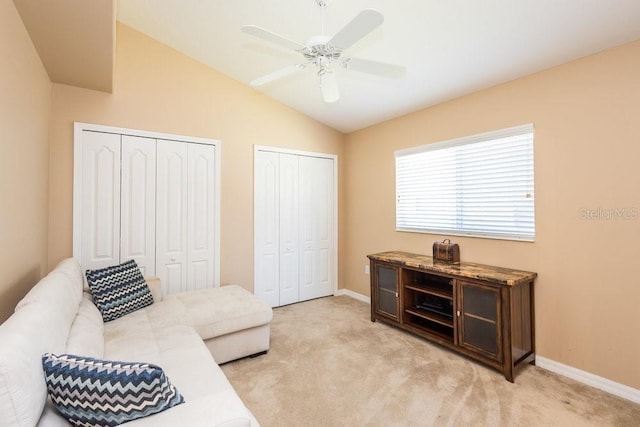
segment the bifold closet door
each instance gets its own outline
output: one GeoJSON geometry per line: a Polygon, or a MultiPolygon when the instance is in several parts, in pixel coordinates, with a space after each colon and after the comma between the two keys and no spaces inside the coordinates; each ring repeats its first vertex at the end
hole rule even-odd
{"type": "Polygon", "coordinates": [[[189,144],[173,141],[157,140],[157,194],[156,217],[156,274],[161,280],[165,294],[214,286],[214,252],[215,148],[207,145],[189,144]]]}
{"type": "Polygon", "coordinates": [[[280,154],[279,181],[279,222],[278,226],[279,232],[279,305],[286,305],[300,301],[299,286],[299,206],[300,201],[299,194],[299,185],[300,161],[299,156],[290,154],[280,154]]]}
{"type": "Polygon", "coordinates": [[[74,144],[74,201],[73,254],[84,269],[96,269],[116,265],[131,259],[135,260],[145,276],[161,277],[164,294],[218,286],[218,195],[218,166],[215,141],[192,138],[171,140],[159,137],[150,132],[136,131],[93,125],[76,124],[74,144]]]}
{"type": "Polygon", "coordinates": [[[84,269],[99,269],[120,263],[120,168],[121,136],[117,134],[84,131],[82,136],[83,140],[81,180],[83,184],[80,195],[81,239],[82,250],[79,260],[84,269]]]}
{"type": "Polygon", "coordinates": [[[156,250],[156,214],[156,140],[152,138],[122,135],[121,163],[120,254],[121,262],[131,259],[135,260],[144,276],[155,276],[156,250]]]}
{"type": "Polygon", "coordinates": [[[209,288],[213,287],[215,282],[215,212],[215,146],[200,144],[188,144],[187,204],[187,277],[189,290],[209,288]]]}
{"type": "Polygon", "coordinates": [[[257,151],[254,160],[254,276],[254,294],[274,307],[280,306],[280,264],[279,260],[280,246],[279,230],[280,226],[279,214],[280,210],[279,199],[280,195],[279,176],[280,155],[278,153],[257,151]]]}
{"type": "Polygon", "coordinates": [[[254,195],[255,208],[254,229],[254,293],[274,307],[333,294],[333,246],[334,242],[333,217],[334,213],[333,160],[293,154],[264,151],[256,151],[255,158],[254,195]]]}
{"type": "Polygon", "coordinates": [[[254,291],[256,295],[274,307],[299,302],[299,236],[298,232],[299,186],[299,156],[269,152],[257,152],[255,160],[255,209],[256,215],[254,233],[255,246],[254,266],[255,272],[254,291]]]}
{"type": "Polygon", "coordinates": [[[83,135],[81,212],[82,229],[81,234],[82,244],[81,265],[87,269],[96,269],[115,265],[130,259],[135,259],[143,274],[155,274],[155,139],[99,132],[84,131],[83,135]]]}
{"type": "Polygon", "coordinates": [[[300,280],[299,291],[300,301],[331,295],[333,291],[333,240],[335,235],[333,218],[334,206],[334,175],[332,159],[301,156],[299,169],[300,201],[299,221],[300,225],[300,280]]]}

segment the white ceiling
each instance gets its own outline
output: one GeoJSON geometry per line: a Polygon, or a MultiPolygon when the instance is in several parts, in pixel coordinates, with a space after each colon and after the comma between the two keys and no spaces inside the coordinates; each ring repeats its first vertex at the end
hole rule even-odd
{"type": "MultiPolygon", "coordinates": [[[[429,106],[635,40],[640,39],[640,0],[345,0],[330,0],[325,12],[325,35],[333,35],[366,7],[376,9],[384,15],[384,23],[346,51],[344,55],[404,65],[408,71],[401,79],[387,79],[341,68],[337,74],[341,97],[337,103],[325,104],[322,99],[317,76],[311,66],[296,75],[260,88],[264,94],[340,131],[347,133],[429,106]]],[[[258,25],[300,43],[321,32],[321,10],[314,0],[117,0],[117,20],[243,83],[289,65],[304,62],[301,55],[240,32],[240,26],[247,24],[258,25]]]]}

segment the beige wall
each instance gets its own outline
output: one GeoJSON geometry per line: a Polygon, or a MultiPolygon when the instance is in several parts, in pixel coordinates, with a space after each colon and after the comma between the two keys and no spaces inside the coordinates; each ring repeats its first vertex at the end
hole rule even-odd
{"type": "Polygon", "coordinates": [[[369,295],[369,277],[364,274],[367,254],[392,249],[430,253],[432,243],[444,236],[395,232],[394,203],[394,151],[400,149],[533,122],[535,129],[536,242],[527,243],[471,238],[452,238],[460,244],[462,260],[537,271],[539,275],[535,285],[537,350],[539,355],[639,389],[640,372],[638,368],[640,317],[640,263],[637,258],[640,241],[640,134],[638,123],[640,116],[640,41],[445,103],[348,135],[346,147],[346,218],[343,237],[347,244],[342,260],[347,269],[343,276],[348,288],[369,295]],[[582,209],[605,209],[625,208],[637,210],[634,219],[582,219],[582,209]]]}
{"type": "Polygon", "coordinates": [[[51,96],[51,83],[12,1],[1,1],[0,6],[0,131],[0,199],[2,203],[0,210],[0,271],[0,322],[4,321],[13,311],[15,305],[38,279],[46,273],[47,262],[48,192],[48,157],[49,151],[48,136],[51,96]]]}
{"type": "Polygon", "coordinates": [[[341,163],[344,135],[267,98],[261,94],[123,25],[118,25],[114,93],[110,94],[54,84],[51,133],[51,141],[49,267],[72,254],[73,123],[75,121],[216,139],[221,140],[221,282],[239,284],[253,290],[253,145],[258,144],[337,154],[341,163]]]}

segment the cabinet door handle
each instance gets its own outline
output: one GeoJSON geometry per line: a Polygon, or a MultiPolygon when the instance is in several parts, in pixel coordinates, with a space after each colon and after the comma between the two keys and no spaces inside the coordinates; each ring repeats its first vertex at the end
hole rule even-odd
{"type": "Polygon", "coordinates": [[[457,310],[457,316],[460,317],[460,312],[461,311],[457,310]]]}
{"type": "Polygon", "coordinates": [[[397,291],[395,294],[396,299],[397,298],[399,297],[399,293],[397,291]]]}

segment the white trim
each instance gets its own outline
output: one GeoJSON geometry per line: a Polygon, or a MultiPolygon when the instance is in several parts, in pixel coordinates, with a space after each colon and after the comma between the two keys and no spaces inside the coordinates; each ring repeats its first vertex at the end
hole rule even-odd
{"type": "Polygon", "coordinates": [[[521,125],[494,131],[490,131],[478,134],[432,143],[422,145],[405,149],[398,150],[394,152],[395,157],[403,156],[441,149],[451,147],[463,145],[478,142],[482,142],[491,139],[498,139],[512,136],[516,136],[528,133],[533,133],[535,130],[533,122],[528,124],[521,125]]]}
{"type": "Polygon", "coordinates": [[[347,296],[362,302],[369,304],[371,303],[370,298],[362,294],[353,291],[348,289],[339,289],[335,292],[334,296],[347,296]]]}
{"type": "Polygon", "coordinates": [[[328,159],[332,159],[337,162],[337,155],[317,152],[306,151],[290,149],[268,146],[258,145],[254,145],[254,153],[258,151],[262,151],[285,154],[291,154],[310,157],[324,158],[328,159]]]}
{"type": "Polygon", "coordinates": [[[81,233],[81,206],[79,202],[81,198],[82,170],[81,163],[77,159],[82,159],[82,132],[88,131],[145,137],[156,139],[210,145],[215,146],[215,189],[216,197],[214,209],[214,229],[215,237],[214,246],[215,250],[214,265],[215,270],[214,287],[220,287],[220,263],[221,255],[220,251],[221,243],[220,235],[221,231],[221,213],[221,141],[217,140],[198,137],[116,127],[78,122],[74,122],[74,160],[73,183],[73,252],[72,256],[81,262],[81,242],[79,237],[81,233]]]}
{"type": "Polygon", "coordinates": [[[191,136],[166,133],[134,129],[110,126],[93,124],[78,122],[74,122],[74,129],[77,133],[78,129],[82,130],[106,133],[123,134],[134,136],[146,137],[156,139],[171,140],[181,142],[187,142],[211,145],[220,145],[220,140],[211,139],[191,136]]]}
{"type": "Polygon", "coordinates": [[[80,142],[82,139],[82,133],[84,129],[83,124],[75,122],[74,125],[74,152],[73,175],[73,200],[72,237],[73,246],[72,247],[72,255],[80,264],[82,263],[81,256],[82,252],[81,249],[81,202],[80,204],[81,197],[82,169],[79,159],[82,159],[82,151],[80,142]]]}
{"type": "Polygon", "coordinates": [[[536,366],[564,376],[614,395],[631,401],[636,403],[640,403],[640,390],[624,385],[596,375],[549,359],[536,354],[536,366]]]}

